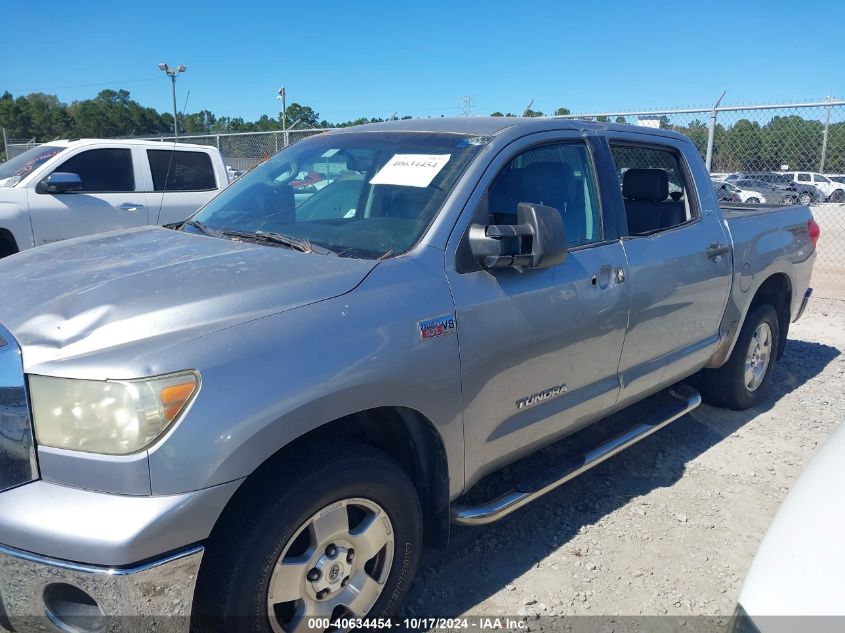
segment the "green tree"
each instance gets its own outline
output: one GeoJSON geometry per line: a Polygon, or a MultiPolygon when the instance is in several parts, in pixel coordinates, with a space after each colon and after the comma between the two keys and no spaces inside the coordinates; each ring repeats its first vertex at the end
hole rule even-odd
{"type": "Polygon", "coordinates": [[[563,107],[561,107],[554,111],[554,115],[561,116],[570,115],[571,113],[570,109],[563,107]]]}
{"type": "Polygon", "coordinates": [[[297,128],[302,129],[313,128],[318,127],[319,119],[319,115],[314,109],[309,106],[305,106],[298,103],[293,103],[286,107],[287,126],[291,126],[298,121],[297,128]]]}

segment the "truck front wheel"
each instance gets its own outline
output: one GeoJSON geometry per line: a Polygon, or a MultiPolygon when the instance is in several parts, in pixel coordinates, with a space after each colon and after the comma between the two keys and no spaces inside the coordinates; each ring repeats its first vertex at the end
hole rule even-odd
{"type": "Polygon", "coordinates": [[[769,386],[771,373],[775,365],[780,337],[778,315],[771,305],[765,304],[752,309],[746,317],[735,346],[727,362],[719,369],[706,369],[701,372],[700,388],[705,399],[708,403],[737,410],[745,410],[760,402],[765,396],[769,386]]]}
{"type": "Polygon", "coordinates": [[[302,452],[311,456],[288,461],[271,474],[265,473],[259,486],[253,484],[248,497],[239,499],[236,518],[209,544],[200,573],[193,630],[277,633],[296,633],[333,628],[336,621],[390,617],[397,611],[416,573],[422,538],[422,518],[417,492],[405,472],[387,455],[355,440],[345,440],[341,448],[302,452]]]}

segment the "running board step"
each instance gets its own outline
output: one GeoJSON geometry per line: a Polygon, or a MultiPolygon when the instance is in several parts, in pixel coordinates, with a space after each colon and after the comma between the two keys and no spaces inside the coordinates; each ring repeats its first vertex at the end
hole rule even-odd
{"type": "Polygon", "coordinates": [[[653,422],[642,423],[605,442],[572,463],[563,464],[556,477],[539,482],[527,482],[519,488],[482,505],[472,506],[460,504],[453,504],[451,510],[451,520],[453,524],[474,526],[488,524],[498,520],[564,484],[671,423],[701,405],[701,396],[695,389],[681,382],[668,392],[677,402],[656,412],[653,422]]]}

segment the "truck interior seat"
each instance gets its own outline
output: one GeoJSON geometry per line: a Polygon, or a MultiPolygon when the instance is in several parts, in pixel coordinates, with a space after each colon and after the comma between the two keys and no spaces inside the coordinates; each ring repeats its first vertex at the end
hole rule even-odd
{"type": "Polygon", "coordinates": [[[570,244],[580,243],[586,240],[587,229],[583,194],[579,200],[577,182],[571,167],[555,162],[537,162],[522,168],[514,168],[502,173],[491,187],[489,205],[493,222],[499,224],[515,224],[517,220],[517,210],[519,202],[531,202],[556,208],[562,215],[570,244]]]}
{"type": "Polygon", "coordinates": [[[642,168],[631,168],[624,173],[622,190],[624,201],[629,234],[640,234],[663,229],[682,224],[685,219],[685,206],[682,201],[668,200],[668,174],[664,169],[642,168]]]}

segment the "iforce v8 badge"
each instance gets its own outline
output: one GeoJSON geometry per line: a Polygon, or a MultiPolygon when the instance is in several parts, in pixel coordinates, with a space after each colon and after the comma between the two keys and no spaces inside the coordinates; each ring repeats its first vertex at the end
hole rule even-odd
{"type": "Polygon", "coordinates": [[[427,340],[447,334],[456,332],[456,322],[454,316],[450,315],[444,315],[438,317],[418,322],[418,326],[421,340],[427,340]]]}

